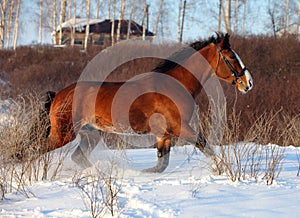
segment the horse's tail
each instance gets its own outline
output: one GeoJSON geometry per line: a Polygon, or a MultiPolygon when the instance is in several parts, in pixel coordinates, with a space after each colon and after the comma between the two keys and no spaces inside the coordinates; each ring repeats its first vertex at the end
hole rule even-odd
{"type": "Polygon", "coordinates": [[[41,119],[43,119],[46,123],[47,121],[46,135],[45,133],[46,138],[49,136],[51,128],[50,119],[50,115],[49,117],[50,112],[50,108],[53,101],[55,97],[56,93],[57,92],[49,91],[46,94],[46,98],[44,104],[44,110],[41,115],[41,119]]]}

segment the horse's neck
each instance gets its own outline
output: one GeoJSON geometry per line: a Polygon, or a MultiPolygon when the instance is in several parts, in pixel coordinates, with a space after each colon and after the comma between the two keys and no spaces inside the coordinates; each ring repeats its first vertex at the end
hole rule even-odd
{"type": "Polygon", "coordinates": [[[206,54],[204,53],[196,52],[180,66],[180,65],[173,69],[168,72],[169,75],[173,77],[177,80],[190,92],[192,96],[196,96],[201,91],[202,87],[207,80],[211,77],[212,73],[212,69],[210,64],[210,60],[204,58],[206,54]]]}

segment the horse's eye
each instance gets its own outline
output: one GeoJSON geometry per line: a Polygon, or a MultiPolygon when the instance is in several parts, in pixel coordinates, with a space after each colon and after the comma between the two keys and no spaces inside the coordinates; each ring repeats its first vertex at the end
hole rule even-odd
{"type": "Polygon", "coordinates": [[[236,56],[233,54],[229,56],[231,60],[232,59],[236,59],[236,56]]]}

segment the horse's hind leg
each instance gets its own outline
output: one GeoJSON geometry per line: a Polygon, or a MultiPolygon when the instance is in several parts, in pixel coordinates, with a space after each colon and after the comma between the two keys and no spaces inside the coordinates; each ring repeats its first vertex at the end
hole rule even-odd
{"type": "Polygon", "coordinates": [[[86,168],[92,166],[88,158],[90,154],[96,146],[98,143],[100,139],[99,130],[96,129],[90,125],[86,124],[88,125],[83,126],[79,132],[78,134],[79,134],[81,139],[79,145],[71,156],[71,159],[77,164],[83,168],[86,168]]]}
{"type": "Polygon", "coordinates": [[[157,140],[157,154],[158,160],[156,166],[146,169],[143,170],[143,172],[160,173],[164,171],[167,167],[169,163],[170,149],[171,145],[171,141],[169,137],[168,138],[164,138],[160,139],[157,140]]]}

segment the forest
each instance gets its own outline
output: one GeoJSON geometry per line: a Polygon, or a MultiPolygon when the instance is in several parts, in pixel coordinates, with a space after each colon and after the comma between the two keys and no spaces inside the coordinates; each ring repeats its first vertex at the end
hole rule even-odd
{"type": "Polygon", "coordinates": [[[132,20],[148,28],[155,33],[156,38],[167,38],[176,41],[185,41],[194,40],[198,37],[208,37],[214,32],[227,32],[231,34],[240,35],[244,36],[254,34],[281,35],[285,33],[299,34],[300,6],[300,2],[296,0],[291,0],[279,1],[271,0],[263,2],[255,0],[216,0],[210,1],[200,0],[179,0],[175,1],[167,0],[155,0],[151,1],[145,0],[32,0],[0,0],[0,48],[15,48],[19,45],[30,44],[52,44],[54,39],[53,34],[65,21],[78,18],[120,20],[132,20]]]}

